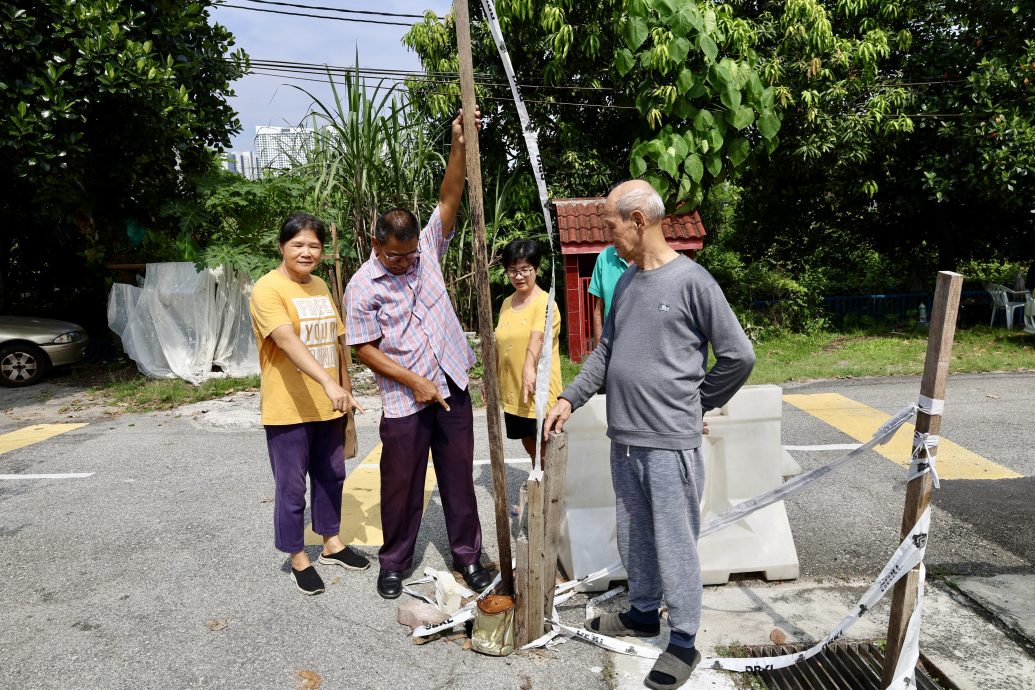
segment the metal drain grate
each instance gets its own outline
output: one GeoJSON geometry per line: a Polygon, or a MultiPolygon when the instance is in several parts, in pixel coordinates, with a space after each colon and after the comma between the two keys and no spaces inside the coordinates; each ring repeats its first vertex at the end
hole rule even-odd
{"type": "MultiPolygon", "coordinates": [[[[874,642],[839,642],[831,645],[818,655],[787,668],[768,671],[761,671],[745,675],[758,679],[767,690],[884,690],[880,682],[884,653],[874,642]]],[[[921,690],[958,690],[957,686],[949,680],[928,660],[921,654],[916,673],[916,689],[921,690]]],[[[776,656],[803,652],[808,648],[803,645],[764,645],[747,647],[748,655],[754,657],[776,656]]]]}

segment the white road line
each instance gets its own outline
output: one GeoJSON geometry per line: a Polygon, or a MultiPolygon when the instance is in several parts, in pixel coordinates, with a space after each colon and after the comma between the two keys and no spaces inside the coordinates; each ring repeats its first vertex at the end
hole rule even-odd
{"type": "Polygon", "coordinates": [[[783,448],[789,451],[820,451],[843,450],[853,450],[860,447],[862,444],[856,443],[851,444],[836,444],[814,445],[784,445],[783,448]]]}
{"type": "Polygon", "coordinates": [[[0,480],[31,480],[54,479],[72,479],[87,478],[92,476],[96,473],[67,473],[65,474],[0,474],[0,480]]]}

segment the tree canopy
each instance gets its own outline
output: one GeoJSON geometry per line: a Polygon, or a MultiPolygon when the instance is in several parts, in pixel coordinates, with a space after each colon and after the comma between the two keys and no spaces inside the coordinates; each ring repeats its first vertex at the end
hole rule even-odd
{"type": "Polygon", "coordinates": [[[230,84],[244,73],[247,59],[243,51],[230,52],[235,40],[228,30],[210,21],[211,0],[49,0],[45,2],[0,2],[0,36],[7,48],[0,72],[0,206],[8,226],[0,243],[0,304],[12,305],[12,291],[47,285],[37,302],[51,302],[58,278],[69,276],[70,288],[83,280],[82,259],[99,262],[131,244],[140,244],[147,230],[175,226],[159,214],[162,206],[191,192],[191,176],[209,168],[213,148],[226,148],[241,125],[226,99],[233,94],[230,84]]]}
{"type": "MultiPolygon", "coordinates": [[[[721,204],[703,204],[705,214],[729,201],[738,207],[714,224],[727,230],[701,258],[706,263],[724,253],[729,275],[743,282],[751,265],[759,289],[744,292],[745,300],[782,297],[799,290],[813,300],[831,292],[922,288],[937,269],[956,268],[965,260],[1030,260],[1035,244],[1035,169],[1032,122],[1035,91],[1035,7],[1030,1],[894,0],[704,0],[498,0],[497,11],[530,113],[541,134],[544,163],[553,196],[598,196],[624,176],[646,177],[661,191],[670,208],[696,205],[713,190],[721,204]]],[[[523,165],[520,132],[492,40],[477,9],[473,17],[474,52],[480,92],[495,133],[482,151],[513,166],[523,165]]],[[[456,68],[451,20],[426,17],[404,39],[419,55],[428,75],[410,84],[432,114],[442,114],[457,102],[457,89],[432,76],[456,68]]]]}

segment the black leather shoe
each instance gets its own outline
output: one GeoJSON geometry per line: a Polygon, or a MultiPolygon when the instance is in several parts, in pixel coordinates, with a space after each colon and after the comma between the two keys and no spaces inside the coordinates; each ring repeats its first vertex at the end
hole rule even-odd
{"type": "Polygon", "coordinates": [[[393,571],[381,569],[378,576],[377,583],[377,590],[379,595],[385,599],[394,599],[399,597],[402,591],[402,573],[399,571],[393,571]]]}
{"type": "Polygon", "coordinates": [[[468,587],[477,592],[482,592],[491,584],[492,580],[487,570],[482,566],[480,561],[466,566],[457,567],[468,587]]]}

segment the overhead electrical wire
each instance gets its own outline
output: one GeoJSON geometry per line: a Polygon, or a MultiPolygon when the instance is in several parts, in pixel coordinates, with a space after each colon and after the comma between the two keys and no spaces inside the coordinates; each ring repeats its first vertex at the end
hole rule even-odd
{"type": "MultiPolygon", "coordinates": [[[[547,105],[567,106],[597,109],[616,109],[635,110],[635,106],[625,106],[610,104],[583,103],[562,101],[547,100],[525,99],[525,103],[533,103],[547,105]]],[[[255,71],[250,73],[259,76],[271,77],[291,80],[327,84],[326,80],[299,76],[255,71]]],[[[483,100],[506,102],[513,102],[513,98],[508,98],[488,96],[482,96],[483,100]]],[[[456,82],[426,82],[432,84],[451,85],[456,82]]],[[[440,93],[439,95],[460,95],[454,94],[440,93]]],[[[367,77],[361,77],[364,81],[371,78],[367,77]]],[[[403,81],[398,79],[394,81],[403,81]]]]}
{"type": "Polygon", "coordinates": [[[348,22],[381,25],[411,27],[412,23],[375,20],[354,18],[350,17],[340,17],[302,13],[237,5],[220,2],[215,6],[284,15],[324,19],[348,22]]]}
{"type": "Polygon", "coordinates": [[[362,10],[323,6],[318,6],[272,0],[236,0],[258,4],[289,7],[299,9],[336,12],[346,14],[351,14],[408,18],[423,19],[425,15],[419,14],[414,14],[396,13],[383,11],[362,10]]]}

